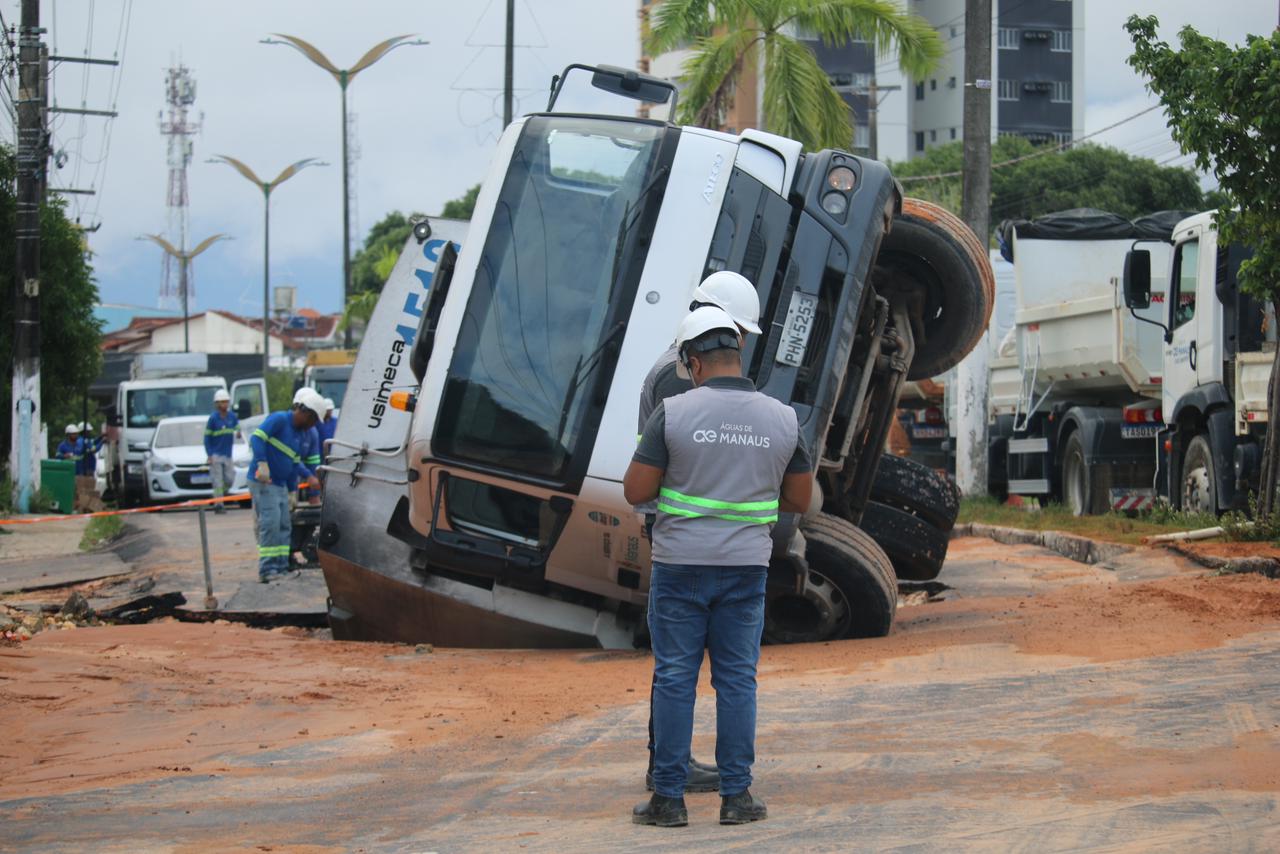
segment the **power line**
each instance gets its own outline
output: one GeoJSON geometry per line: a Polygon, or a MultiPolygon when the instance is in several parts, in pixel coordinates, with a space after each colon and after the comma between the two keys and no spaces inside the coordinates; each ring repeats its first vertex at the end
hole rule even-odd
{"type": "MultiPolygon", "coordinates": [[[[1106,132],[1135,119],[1160,107],[1160,103],[1149,107],[1090,134],[1050,147],[1037,150],[1033,152],[998,163],[992,164],[991,168],[995,169],[1045,155],[1059,152],[1071,146],[1106,132]]],[[[903,183],[963,176],[963,170],[949,172],[922,176],[906,176],[898,179],[903,183]]]]}

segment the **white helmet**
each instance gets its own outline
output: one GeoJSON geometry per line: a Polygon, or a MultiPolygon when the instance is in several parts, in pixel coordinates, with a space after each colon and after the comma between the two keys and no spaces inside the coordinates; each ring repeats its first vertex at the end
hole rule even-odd
{"type": "Polygon", "coordinates": [[[92,432],[94,428],[91,422],[82,422],[80,426],[82,432],[92,432]]]}
{"type": "Polygon", "coordinates": [[[327,398],[327,396],[324,400],[324,404],[327,410],[331,410],[336,409],[335,404],[332,398],[327,398]]]}
{"type": "Polygon", "coordinates": [[[761,330],[758,324],[760,312],[759,296],[755,288],[748,279],[734,271],[718,271],[707,277],[693,292],[693,301],[718,306],[727,312],[738,326],[750,333],[760,334],[761,330]]]}
{"type": "Polygon", "coordinates": [[[317,420],[323,420],[325,412],[325,406],[324,399],[313,389],[308,387],[304,387],[297,392],[294,396],[295,406],[300,406],[309,410],[316,414],[317,420]]]}
{"type": "Polygon", "coordinates": [[[80,426],[74,423],[72,423],[67,425],[65,429],[65,433],[69,435],[72,434],[78,434],[80,431],[80,426]]]}
{"type": "Polygon", "coordinates": [[[214,403],[223,402],[228,402],[232,399],[226,389],[219,388],[215,393],[213,399],[214,403]]]}
{"type": "Polygon", "coordinates": [[[738,327],[733,316],[723,309],[713,306],[703,306],[689,313],[679,327],[676,343],[678,351],[677,364],[677,375],[684,379],[689,379],[687,359],[690,347],[694,353],[703,353],[716,349],[728,348],[736,350],[740,348],[738,327]],[[700,345],[691,343],[702,336],[717,329],[725,333],[700,345]]]}

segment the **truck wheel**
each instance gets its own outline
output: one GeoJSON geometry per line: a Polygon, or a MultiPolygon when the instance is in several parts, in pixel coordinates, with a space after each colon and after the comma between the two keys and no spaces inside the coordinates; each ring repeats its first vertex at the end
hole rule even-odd
{"type": "Polygon", "coordinates": [[[987,328],[994,299],[995,285],[988,253],[973,232],[958,218],[939,206],[922,200],[907,198],[883,241],[873,276],[877,291],[902,297],[911,315],[916,351],[906,379],[916,380],[939,376],[956,365],[977,343],[987,328]]]}
{"type": "Polygon", "coordinates": [[[889,454],[883,454],[878,464],[870,498],[876,502],[909,511],[945,532],[949,532],[954,525],[959,510],[960,492],[953,480],[914,460],[889,454]]]}
{"type": "Polygon", "coordinates": [[[872,501],[867,504],[859,526],[880,546],[889,558],[898,578],[913,581],[927,581],[935,579],[941,571],[948,547],[948,534],[921,518],[903,510],[872,501]]]}
{"type": "Polygon", "coordinates": [[[1217,515],[1219,510],[1216,492],[1216,475],[1212,452],[1206,435],[1202,434],[1194,437],[1189,444],[1183,459],[1181,482],[1181,509],[1185,511],[1207,513],[1217,515]]]}
{"type": "Polygon", "coordinates": [[[1065,446],[1062,467],[1062,487],[1064,503],[1075,516],[1091,515],[1093,511],[1092,507],[1094,499],[1091,478],[1084,456],[1083,444],[1078,431],[1070,435],[1065,446]]]}
{"type": "Polygon", "coordinates": [[[868,535],[843,519],[823,513],[804,523],[803,532],[807,545],[806,558],[809,564],[809,580],[803,593],[772,594],[766,606],[764,638],[771,643],[811,642],[845,638],[879,637],[889,633],[896,612],[897,586],[893,568],[886,555],[868,535]]]}

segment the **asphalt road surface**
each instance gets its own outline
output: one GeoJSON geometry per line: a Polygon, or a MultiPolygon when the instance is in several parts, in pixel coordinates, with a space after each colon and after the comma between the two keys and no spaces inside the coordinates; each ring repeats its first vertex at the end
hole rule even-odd
{"type": "MultiPolygon", "coordinates": [[[[650,660],[643,653],[449,650],[334,642],[304,630],[169,622],[43,633],[22,645],[0,648],[0,696],[7,720],[0,748],[0,849],[38,851],[660,851],[673,850],[862,851],[1277,851],[1280,842],[1280,583],[1256,576],[1213,576],[1160,552],[1138,552],[1109,569],[1073,563],[1041,549],[956,540],[941,580],[952,586],[942,600],[903,607],[893,634],[884,639],[766,648],[762,655],[755,792],[769,802],[770,819],[752,826],[719,827],[715,795],[689,795],[690,827],[670,830],[631,826],[629,809],[642,799],[650,660]]],[[[714,700],[704,669],[696,720],[695,756],[713,758],[714,700]]]]}

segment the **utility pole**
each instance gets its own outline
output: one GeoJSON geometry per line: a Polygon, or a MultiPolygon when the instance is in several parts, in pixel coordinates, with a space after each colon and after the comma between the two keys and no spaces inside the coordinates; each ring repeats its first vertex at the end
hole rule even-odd
{"type": "Polygon", "coordinates": [[[901,85],[880,86],[873,78],[866,90],[858,90],[867,95],[868,115],[868,157],[873,160],[878,160],[878,108],[888,95],[901,89],[901,85]]]}
{"type": "MultiPolygon", "coordinates": [[[[993,27],[992,0],[966,0],[963,124],[962,218],[978,237],[985,251],[989,244],[992,85],[991,32],[993,27]]],[[[987,448],[987,420],[989,377],[989,331],[957,368],[957,438],[956,459],[958,484],[963,494],[970,496],[986,494],[988,481],[987,448]]]]}
{"type": "Polygon", "coordinates": [[[505,54],[503,109],[503,124],[504,128],[512,122],[513,116],[514,39],[514,0],[507,0],[506,9],[505,54]]]}
{"type": "Polygon", "coordinates": [[[32,495],[40,488],[39,459],[44,456],[40,447],[41,395],[40,370],[40,209],[46,187],[48,147],[45,123],[47,99],[44,47],[39,22],[39,0],[22,0],[18,58],[17,139],[16,261],[14,284],[14,326],[11,429],[9,469],[15,484],[15,502],[20,512],[29,512],[32,495]]]}

